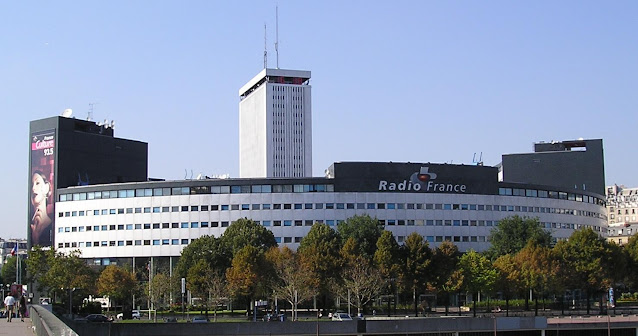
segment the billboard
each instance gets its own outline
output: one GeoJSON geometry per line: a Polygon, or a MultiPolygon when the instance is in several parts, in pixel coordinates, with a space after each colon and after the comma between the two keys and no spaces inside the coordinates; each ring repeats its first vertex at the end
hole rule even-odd
{"type": "Polygon", "coordinates": [[[31,152],[30,182],[29,197],[30,201],[29,208],[29,236],[30,246],[38,245],[43,246],[51,246],[53,241],[55,213],[54,206],[54,200],[55,186],[53,185],[54,179],[55,147],[55,129],[39,132],[35,132],[31,134],[31,152]]]}

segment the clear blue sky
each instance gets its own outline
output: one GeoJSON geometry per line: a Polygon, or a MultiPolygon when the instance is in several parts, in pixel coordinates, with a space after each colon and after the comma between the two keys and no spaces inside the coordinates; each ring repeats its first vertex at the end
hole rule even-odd
{"type": "Polygon", "coordinates": [[[635,129],[638,122],[638,1],[222,1],[5,1],[0,3],[0,103],[3,151],[0,237],[26,237],[28,174],[28,121],[58,115],[66,108],[73,108],[75,117],[86,118],[90,103],[95,103],[94,120],[115,119],[117,136],[149,142],[149,176],[177,180],[197,173],[238,175],[238,89],[263,68],[264,22],[268,25],[268,65],[275,68],[275,5],[279,3],[279,67],[312,71],[314,175],[320,176],[333,161],[394,161],[472,163],[474,153],[482,153],[486,165],[498,164],[503,153],[531,152],[533,142],[585,138],[604,138],[607,183],[638,187],[635,129]]]}

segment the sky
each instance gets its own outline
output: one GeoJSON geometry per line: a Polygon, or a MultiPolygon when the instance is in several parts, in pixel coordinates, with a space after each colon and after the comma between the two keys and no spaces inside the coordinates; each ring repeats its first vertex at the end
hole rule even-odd
{"type": "Polygon", "coordinates": [[[502,154],[532,152],[534,142],[603,138],[606,183],[638,187],[636,148],[631,140],[638,125],[638,1],[333,1],[202,1],[6,1],[0,0],[0,112],[3,116],[1,136],[5,163],[0,166],[4,191],[0,196],[3,218],[0,222],[0,238],[27,238],[29,121],[60,115],[68,107],[77,119],[86,119],[91,103],[93,120],[115,120],[115,136],[149,143],[149,177],[177,180],[193,176],[227,174],[238,178],[238,89],[263,69],[265,45],[269,67],[276,68],[276,9],[278,5],[279,68],[312,71],[313,176],[323,176],[325,168],[337,161],[423,162],[465,164],[481,159],[486,166],[499,164],[502,154]]]}

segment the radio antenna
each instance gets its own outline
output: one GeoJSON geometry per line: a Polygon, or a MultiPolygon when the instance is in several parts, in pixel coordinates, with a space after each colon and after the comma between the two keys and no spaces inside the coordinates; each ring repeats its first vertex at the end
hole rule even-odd
{"type": "Polygon", "coordinates": [[[267,68],[267,27],[265,22],[264,27],[264,68],[267,68]]]}
{"type": "Polygon", "coordinates": [[[87,115],[87,121],[91,121],[93,117],[94,105],[97,103],[89,103],[89,109],[87,115]]]}
{"type": "Polygon", "coordinates": [[[278,42],[278,6],[276,6],[276,39],[275,43],[276,61],[276,66],[278,70],[279,68],[279,61],[278,42]]]}

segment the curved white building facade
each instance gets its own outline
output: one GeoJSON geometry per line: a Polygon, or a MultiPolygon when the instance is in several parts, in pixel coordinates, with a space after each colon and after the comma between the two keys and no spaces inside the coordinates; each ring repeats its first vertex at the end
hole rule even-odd
{"type": "Polygon", "coordinates": [[[433,247],[446,240],[453,242],[462,252],[471,249],[481,251],[488,248],[490,231],[502,219],[510,216],[537,217],[544,228],[550,231],[556,240],[565,239],[576,229],[588,226],[603,235],[606,231],[606,210],[603,196],[583,191],[571,191],[553,187],[497,182],[497,167],[400,163],[335,163],[326,178],[270,179],[220,179],[127,183],[57,189],[55,248],[61,251],[81,250],[83,258],[94,259],[96,264],[108,264],[122,258],[176,257],[193,240],[203,235],[220,236],[232,221],[245,217],[256,221],[273,232],[279,244],[296,249],[313,224],[320,222],[336,228],[337,224],[353,216],[366,214],[378,219],[385,230],[391,231],[400,244],[412,231],[421,234],[433,247]]]}

